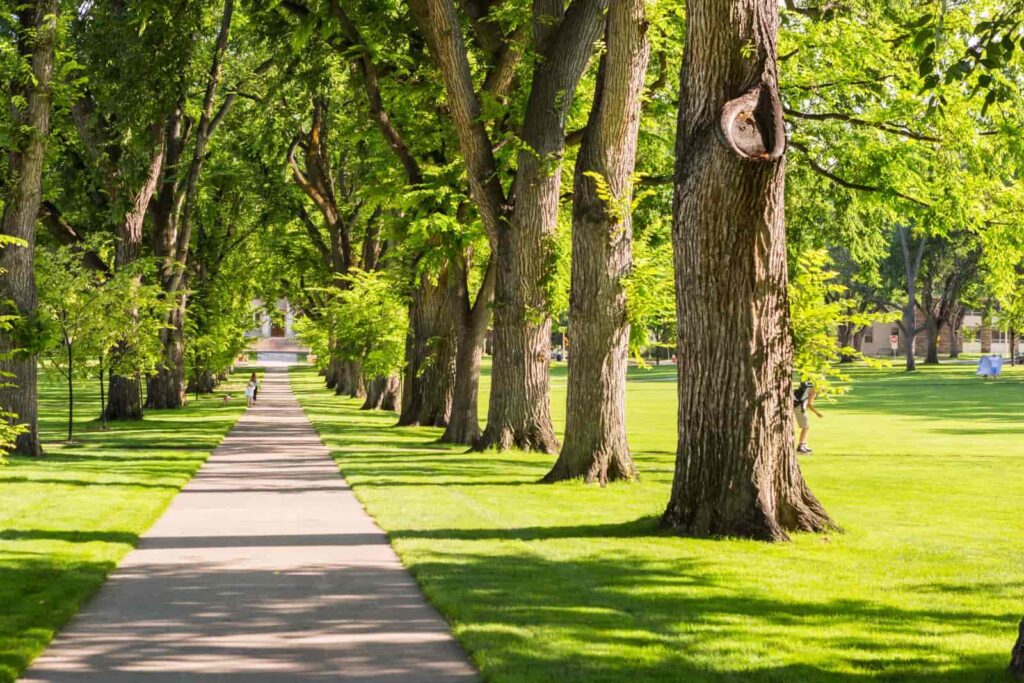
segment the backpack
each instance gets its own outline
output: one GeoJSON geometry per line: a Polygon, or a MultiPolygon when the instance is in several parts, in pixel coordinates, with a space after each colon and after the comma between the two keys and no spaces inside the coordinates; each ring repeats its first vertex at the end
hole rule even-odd
{"type": "Polygon", "coordinates": [[[808,399],[810,391],[814,387],[813,382],[803,381],[793,393],[794,395],[794,406],[803,406],[808,399]]]}

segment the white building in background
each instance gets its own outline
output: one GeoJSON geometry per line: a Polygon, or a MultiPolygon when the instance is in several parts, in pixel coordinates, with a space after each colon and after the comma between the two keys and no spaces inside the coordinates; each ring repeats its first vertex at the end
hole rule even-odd
{"type": "Polygon", "coordinates": [[[253,300],[252,305],[255,327],[246,333],[246,337],[263,338],[294,338],[293,324],[294,320],[293,312],[287,299],[282,298],[277,301],[274,314],[269,314],[267,304],[259,299],[253,300]]]}
{"type": "Polygon", "coordinates": [[[256,298],[252,303],[255,326],[244,335],[251,340],[249,354],[256,354],[256,364],[270,364],[279,363],[292,364],[304,361],[309,349],[300,343],[296,337],[294,329],[294,313],[287,299],[282,298],[277,301],[272,312],[268,311],[268,304],[256,298]]]}
{"type": "MultiPolygon", "coordinates": [[[[997,322],[993,325],[984,325],[982,313],[975,311],[967,311],[960,327],[956,332],[956,345],[961,353],[976,354],[997,354],[1008,357],[1020,349],[1011,349],[1010,335],[999,328],[997,322]]],[[[884,356],[893,354],[894,339],[896,355],[903,355],[905,347],[905,338],[896,322],[890,323],[876,323],[865,330],[862,340],[862,352],[868,356],[884,356]]],[[[938,349],[940,356],[949,354],[953,332],[947,324],[939,330],[938,349]]],[[[927,348],[927,335],[922,331],[915,339],[914,347],[915,355],[924,355],[927,348]]],[[[916,324],[922,328],[925,320],[918,310],[916,324]]]]}

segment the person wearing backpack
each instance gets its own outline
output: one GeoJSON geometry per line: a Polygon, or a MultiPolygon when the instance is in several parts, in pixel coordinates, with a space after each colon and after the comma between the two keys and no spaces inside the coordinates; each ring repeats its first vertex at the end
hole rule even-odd
{"type": "Polygon", "coordinates": [[[814,400],[816,393],[813,382],[802,381],[794,392],[794,411],[797,424],[800,428],[800,436],[797,448],[798,453],[810,454],[812,450],[807,445],[807,436],[809,431],[808,410],[820,418],[824,416],[814,407],[814,400]]]}

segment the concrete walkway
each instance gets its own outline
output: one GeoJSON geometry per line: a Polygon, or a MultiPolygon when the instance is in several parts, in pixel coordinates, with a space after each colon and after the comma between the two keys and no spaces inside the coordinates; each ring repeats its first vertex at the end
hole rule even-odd
{"type": "Polygon", "coordinates": [[[286,372],[277,370],[266,375],[258,406],[250,410],[96,595],[33,665],[23,681],[73,683],[282,683],[331,680],[382,683],[478,680],[475,670],[451,635],[447,623],[425,601],[417,585],[400,564],[386,538],[352,494],[290,391],[286,372]]]}

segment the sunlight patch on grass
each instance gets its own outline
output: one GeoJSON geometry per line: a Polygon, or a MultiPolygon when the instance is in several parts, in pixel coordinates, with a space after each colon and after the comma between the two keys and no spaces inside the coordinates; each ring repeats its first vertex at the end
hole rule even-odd
{"type": "MultiPolygon", "coordinates": [[[[394,428],[395,415],[360,412],[358,402],[333,396],[311,370],[293,371],[293,387],[359,498],[388,533],[402,558],[491,682],[770,681],[840,683],[863,681],[1002,681],[1017,622],[1024,613],[1024,475],[1021,433],[1024,411],[1024,372],[1014,368],[996,383],[978,380],[969,366],[945,366],[916,373],[854,369],[854,389],[837,403],[822,405],[825,418],[812,423],[814,454],[801,460],[808,481],[846,531],[842,534],[798,535],[790,545],[686,539],[664,535],[656,525],[668,497],[675,451],[675,369],[631,370],[627,411],[641,483],[600,488],[571,483],[550,486],[536,483],[553,462],[552,456],[518,453],[470,453],[435,443],[440,430],[394,428]]],[[[551,412],[559,430],[564,422],[564,367],[556,367],[551,412]]]]}
{"type": "MultiPolygon", "coordinates": [[[[101,431],[98,424],[99,402],[95,397],[81,395],[76,404],[76,445],[62,444],[66,431],[65,385],[44,374],[40,384],[40,428],[46,455],[39,459],[12,457],[8,465],[0,468],[0,619],[0,683],[13,682],[31,660],[44,649],[58,629],[72,617],[84,600],[97,590],[107,576],[205,460],[245,409],[242,401],[223,402],[220,394],[194,399],[184,410],[148,411],[142,422],[112,423],[109,431],[101,431]]],[[[224,391],[238,390],[241,380],[226,385],[224,391]]]]}

